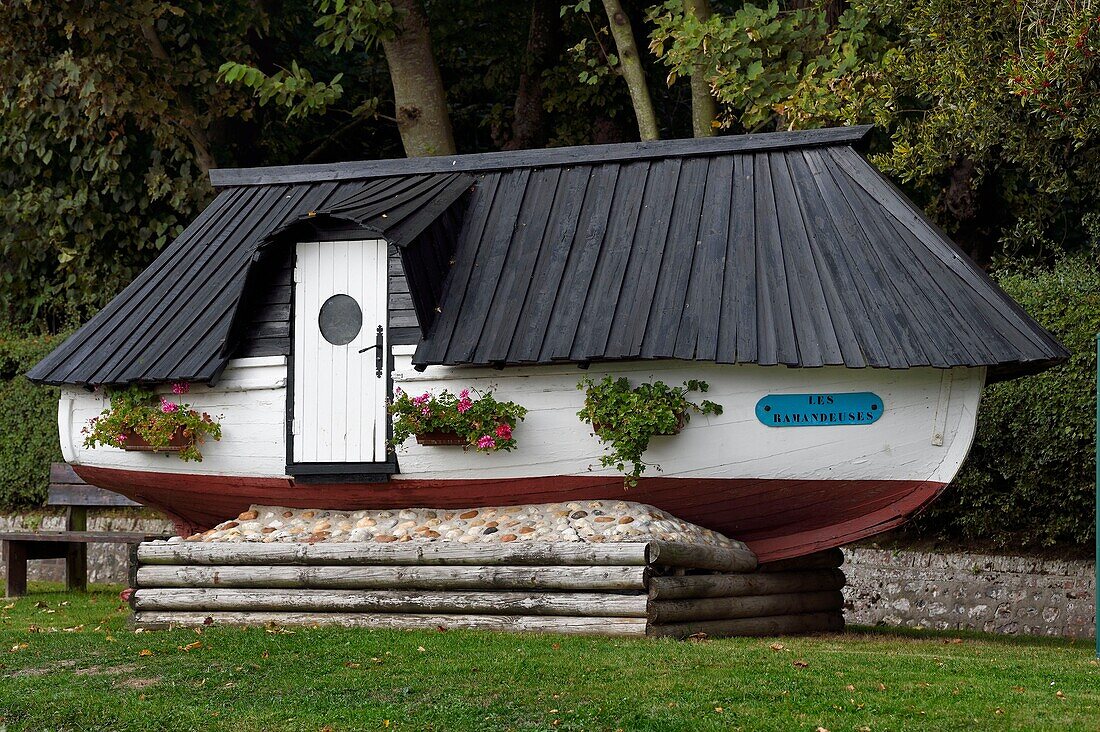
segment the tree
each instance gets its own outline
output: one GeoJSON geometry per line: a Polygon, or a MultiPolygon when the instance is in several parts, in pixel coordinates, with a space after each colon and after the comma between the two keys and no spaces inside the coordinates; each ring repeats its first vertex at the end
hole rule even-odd
{"type": "Polygon", "coordinates": [[[223,121],[240,113],[248,98],[215,82],[218,55],[241,43],[246,16],[233,6],[184,3],[173,5],[150,1],[88,9],[74,3],[43,4],[26,0],[0,4],[0,319],[41,322],[56,328],[65,320],[83,318],[134,275],[202,207],[211,193],[203,173],[219,156],[223,121]]]}
{"type": "Polygon", "coordinates": [[[654,140],[660,138],[657,120],[629,17],[624,10],[620,0],[602,0],[615,43],[621,73],[627,85],[637,120],[639,135],[642,140],[654,140]]]}
{"type": "MultiPolygon", "coordinates": [[[[713,135],[718,115],[717,103],[712,94],[710,83],[706,75],[707,67],[698,63],[693,69],[690,78],[692,110],[692,128],[694,137],[705,137],[713,135]]],[[[705,23],[712,16],[709,0],[684,0],[684,21],[705,23]]]]}
{"type": "MultiPolygon", "coordinates": [[[[318,0],[315,26],[321,29],[317,42],[318,46],[338,54],[361,48],[368,52],[378,44],[384,51],[394,98],[394,111],[390,119],[396,123],[406,154],[411,157],[453,154],[455,149],[454,135],[440,71],[433,52],[427,19],[418,0],[391,0],[380,2],[373,0],[318,0]]],[[[289,108],[291,117],[324,112],[343,95],[342,79],[345,72],[338,73],[328,82],[315,82],[310,72],[294,59],[286,69],[268,73],[248,63],[229,61],[221,66],[220,77],[228,83],[238,82],[255,90],[262,106],[271,100],[289,108]]],[[[353,118],[377,117],[379,101],[376,97],[367,100],[352,112],[353,118]]]]}

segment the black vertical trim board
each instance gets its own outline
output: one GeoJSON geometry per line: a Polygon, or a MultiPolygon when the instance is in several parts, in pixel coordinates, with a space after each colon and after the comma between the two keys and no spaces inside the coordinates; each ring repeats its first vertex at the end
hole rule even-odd
{"type": "Polygon", "coordinates": [[[642,215],[649,212],[644,220],[647,225],[654,215],[651,205],[647,210],[644,204],[651,168],[648,164],[636,163],[624,166],[614,192],[614,201],[586,300],[580,319],[570,358],[582,361],[601,356],[607,347],[608,335],[617,314],[616,307],[618,303],[623,279],[642,215]]]}
{"type": "Polygon", "coordinates": [[[478,362],[502,362],[506,360],[522,310],[520,306],[526,300],[542,241],[546,234],[547,222],[560,202],[557,193],[562,171],[557,168],[533,171],[531,181],[527,188],[524,205],[517,219],[509,256],[505,260],[490,306],[490,314],[474,357],[478,362]]]}
{"type": "Polygon", "coordinates": [[[787,158],[793,180],[799,181],[794,190],[802,216],[802,221],[823,287],[824,294],[833,318],[844,363],[884,367],[888,365],[869,315],[869,308],[862,285],[857,283],[852,266],[821,198],[814,175],[803,156],[793,155],[787,158]]]}
{"type": "Polygon", "coordinates": [[[811,251],[785,155],[768,155],[777,207],[784,212],[780,217],[780,232],[783,240],[786,272],[794,274],[796,281],[789,285],[793,295],[792,300],[800,310],[794,317],[798,339],[801,362],[804,366],[838,365],[844,363],[836,330],[847,331],[848,325],[842,311],[837,313],[835,323],[826,301],[820,274],[811,251]]]}
{"type": "Polygon", "coordinates": [[[557,294],[562,291],[560,284],[576,240],[581,210],[593,171],[589,166],[563,169],[553,209],[546,230],[551,233],[539,248],[537,261],[532,269],[524,301],[518,310],[524,314],[524,328],[514,327],[514,335],[507,357],[510,362],[522,358],[533,362],[530,354],[537,354],[541,344],[545,341],[557,294]]]}
{"type": "Polygon", "coordinates": [[[414,359],[418,363],[425,359],[433,361],[449,360],[452,337],[465,301],[469,283],[482,242],[494,223],[499,210],[495,203],[501,183],[499,174],[490,174],[480,180],[470,204],[471,209],[463,227],[464,235],[458,239],[466,245],[456,247],[456,264],[451,268],[444,284],[439,317],[434,319],[429,334],[439,334],[419,344],[414,359]]]}
{"type": "Polygon", "coordinates": [[[586,190],[578,224],[585,224],[571,248],[558,289],[554,294],[554,302],[545,339],[540,349],[532,349],[531,354],[538,353],[537,358],[527,357],[527,360],[544,362],[569,358],[581,325],[582,315],[593,289],[592,284],[608,226],[621,171],[620,166],[602,166],[594,169],[586,190]]]}
{"type": "Polygon", "coordinates": [[[756,229],[755,182],[753,175],[753,157],[743,156],[735,159],[735,180],[733,185],[729,236],[727,244],[727,262],[723,285],[718,356],[719,362],[757,363],[761,352],[757,310],[760,291],[757,267],[758,249],[756,229]]]}
{"type": "Polygon", "coordinates": [[[701,247],[699,232],[704,196],[698,194],[705,191],[710,161],[706,159],[683,160],[675,195],[671,203],[672,210],[667,236],[667,244],[662,243],[661,259],[655,275],[655,288],[650,297],[637,305],[640,310],[648,305],[647,319],[634,334],[630,350],[650,359],[675,352],[682,316],[685,312],[690,283],[689,279],[697,253],[701,247]]]}

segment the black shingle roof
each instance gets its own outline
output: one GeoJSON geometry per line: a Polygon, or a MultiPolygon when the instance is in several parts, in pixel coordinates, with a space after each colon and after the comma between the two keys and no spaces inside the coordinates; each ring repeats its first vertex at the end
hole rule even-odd
{"type": "Polygon", "coordinates": [[[230,337],[250,267],[261,247],[279,235],[305,234],[330,221],[348,222],[367,232],[407,247],[438,220],[443,212],[463,195],[474,179],[458,172],[438,175],[387,176],[383,179],[232,188],[222,191],[191,225],[161,253],[159,257],[101,311],[27,373],[30,379],[49,384],[112,384],[185,380],[200,382],[215,381],[231,355],[230,337]]]}
{"type": "Polygon", "coordinates": [[[137,280],[28,375],[47,384],[216,379],[230,355],[234,318],[259,248],[276,238],[302,236],[333,221],[350,223],[397,242],[424,336],[413,363],[498,365],[647,358],[682,358],[723,362],[848,367],[991,366],[993,378],[1039,371],[1069,354],[1000,290],[899,192],[853,150],[868,127],[450,157],[211,172],[215,186],[229,186],[137,280]]]}

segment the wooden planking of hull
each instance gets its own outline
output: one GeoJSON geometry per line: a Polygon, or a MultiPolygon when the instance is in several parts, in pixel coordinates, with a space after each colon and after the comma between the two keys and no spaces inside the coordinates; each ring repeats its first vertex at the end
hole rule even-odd
{"type": "Polygon", "coordinates": [[[498,398],[515,400],[529,409],[528,418],[515,430],[520,446],[515,452],[486,455],[449,447],[423,447],[410,442],[398,449],[399,473],[384,483],[297,483],[286,474],[286,365],[280,357],[234,361],[216,388],[194,386],[188,400],[222,419],[224,440],[205,445],[202,463],[184,463],[172,456],[81,446],[80,427],[108,404],[102,395],[64,388],[59,413],[63,452],[82,479],[165,511],[185,530],[215,525],[254,504],[340,509],[422,507],[453,508],[590,499],[626,499],[655,505],[680,517],[745,541],[764,562],[811,553],[894,528],[931,501],[956,474],[972,442],[984,369],[857,370],[832,367],[805,369],[665,361],[594,365],[587,374],[598,380],[604,373],[623,374],[635,381],[703,379],[711,384],[707,397],[724,406],[723,416],[694,417],[680,436],[655,439],[646,457],[662,466],[628,491],[615,473],[598,465],[601,444],[575,416],[584,399],[576,384],[583,372],[566,365],[497,370],[430,366],[423,374],[411,370],[407,351],[395,346],[394,384],[410,392],[493,388],[498,398]],[[755,403],[767,394],[840,393],[865,391],[881,396],[885,409],[875,424],[826,427],[769,428],[755,419],[755,403]]]}

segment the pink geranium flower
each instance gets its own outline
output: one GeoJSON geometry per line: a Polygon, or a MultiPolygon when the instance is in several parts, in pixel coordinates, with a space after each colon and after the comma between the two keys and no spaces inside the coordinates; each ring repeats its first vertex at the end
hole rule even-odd
{"type": "Polygon", "coordinates": [[[426,392],[419,396],[412,399],[413,404],[417,406],[421,406],[430,399],[430,394],[426,392]]]}
{"type": "Polygon", "coordinates": [[[465,400],[469,398],[470,390],[468,389],[465,389],[461,390],[459,395],[461,399],[465,400]]]}
{"type": "Polygon", "coordinates": [[[421,413],[425,416],[430,416],[431,414],[431,410],[430,408],[425,406],[421,409],[421,413]]]}
{"type": "Polygon", "coordinates": [[[493,437],[488,435],[484,435],[478,439],[477,443],[477,447],[481,449],[491,449],[496,447],[496,443],[493,437]]]}
{"type": "Polygon", "coordinates": [[[511,426],[505,423],[497,425],[496,432],[496,436],[503,440],[509,440],[512,436],[512,430],[511,426]]]}
{"type": "Polygon", "coordinates": [[[179,409],[179,405],[175,403],[162,398],[161,401],[161,408],[163,413],[167,414],[177,412],[179,409]]]}
{"type": "Polygon", "coordinates": [[[461,413],[464,413],[473,407],[473,402],[467,397],[465,397],[459,401],[456,406],[457,410],[461,413]]]}
{"type": "Polygon", "coordinates": [[[121,433],[117,435],[117,440],[120,442],[125,442],[127,438],[127,434],[121,433]]]}
{"type": "Polygon", "coordinates": [[[189,382],[177,382],[172,385],[172,390],[174,394],[179,395],[185,394],[189,392],[189,382]]]}

